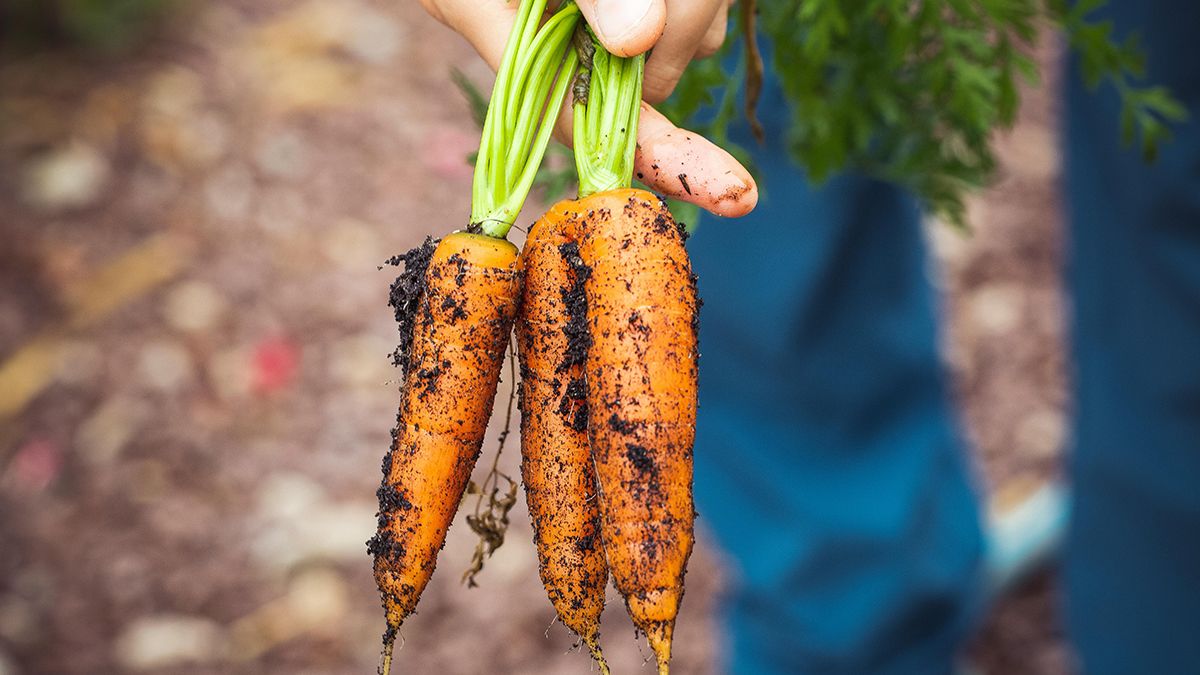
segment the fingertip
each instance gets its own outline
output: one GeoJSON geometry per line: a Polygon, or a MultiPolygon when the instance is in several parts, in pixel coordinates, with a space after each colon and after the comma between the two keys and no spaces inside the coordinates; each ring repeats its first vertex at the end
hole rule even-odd
{"type": "Polygon", "coordinates": [[[715,215],[734,218],[741,217],[749,214],[757,206],[759,195],[756,183],[747,172],[744,177],[739,176],[742,185],[731,185],[723,192],[714,196],[709,205],[699,204],[715,215]]]}
{"type": "Polygon", "coordinates": [[[650,50],[662,36],[666,23],[666,0],[591,0],[579,3],[581,10],[601,42],[610,53],[622,57],[634,56],[650,50]]]}
{"type": "Polygon", "coordinates": [[[638,152],[635,160],[639,179],[662,194],[695,204],[716,215],[726,217],[739,217],[750,213],[758,203],[758,191],[756,183],[748,171],[727,152],[696,133],[674,127],[664,116],[643,103],[638,152]]]}

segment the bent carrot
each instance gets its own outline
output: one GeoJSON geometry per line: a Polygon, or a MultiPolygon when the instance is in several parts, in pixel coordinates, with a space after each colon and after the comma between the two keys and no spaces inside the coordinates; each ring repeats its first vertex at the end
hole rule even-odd
{"type": "Polygon", "coordinates": [[[584,279],[578,264],[577,247],[554,219],[545,216],[534,225],[519,258],[526,283],[516,329],[521,366],[521,410],[522,472],[538,555],[540,577],[561,622],[580,636],[605,674],[608,670],[598,643],[608,572],[600,537],[600,513],[587,431],[587,409],[584,364],[587,351],[584,279]]]}
{"type": "Polygon", "coordinates": [[[683,578],[693,545],[692,456],[697,388],[696,289],[681,231],[660,199],[643,190],[619,189],[557,204],[535,224],[520,258],[526,283],[516,332],[522,361],[522,427],[523,471],[545,587],[561,619],[591,646],[603,605],[604,559],[590,550],[598,517],[608,566],[636,626],[645,633],[663,671],[668,666],[674,622],[683,592],[683,578]],[[593,501],[598,481],[600,499],[593,501]]]}
{"type": "Polygon", "coordinates": [[[587,333],[589,344],[585,368],[589,416],[588,431],[600,493],[603,541],[610,572],[635,625],[646,634],[661,673],[669,672],[672,636],[683,592],[683,581],[693,544],[692,454],[697,398],[697,301],[695,280],[684,246],[684,234],[658,196],[630,188],[636,151],[644,56],[622,59],[609,54],[593,39],[583,45],[580,56],[587,86],[577,86],[574,107],[575,152],[581,199],[558,204],[547,218],[574,224],[581,263],[586,267],[587,333]]]}

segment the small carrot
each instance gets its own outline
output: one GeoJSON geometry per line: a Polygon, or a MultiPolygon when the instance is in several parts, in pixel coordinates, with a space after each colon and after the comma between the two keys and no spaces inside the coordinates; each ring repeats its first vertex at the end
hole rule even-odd
{"type": "Polygon", "coordinates": [[[368,546],[375,559],[375,575],[382,592],[391,635],[413,610],[434,569],[437,556],[465,489],[484,437],[520,293],[516,248],[508,241],[462,232],[446,236],[435,249],[412,256],[409,282],[419,277],[415,290],[398,288],[397,310],[410,331],[400,353],[405,376],[393,445],[383,462],[384,479],[378,493],[380,507],[378,529],[368,546]],[[421,271],[422,256],[427,256],[427,267],[421,271]]]}
{"type": "Polygon", "coordinates": [[[578,263],[577,247],[549,214],[533,226],[520,257],[526,288],[516,328],[521,367],[521,411],[522,471],[540,564],[539,574],[561,622],[582,637],[604,674],[609,672],[598,643],[608,572],[600,537],[600,514],[596,482],[587,432],[588,413],[584,372],[586,353],[586,302],[583,289],[586,276],[578,263]]]}

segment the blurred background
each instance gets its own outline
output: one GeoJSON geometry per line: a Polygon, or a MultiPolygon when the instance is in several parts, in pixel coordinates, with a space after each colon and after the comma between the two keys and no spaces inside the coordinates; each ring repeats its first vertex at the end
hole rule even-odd
{"type": "MultiPolygon", "coordinates": [[[[462,227],[468,214],[471,171],[465,159],[479,141],[468,107],[449,80],[452,66],[486,89],[492,75],[463,41],[424,15],[417,3],[358,0],[5,0],[0,3],[0,675],[43,673],[362,673],[374,670],[383,622],[364,542],[372,534],[379,469],[395,414],[397,375],[388,358],[397,337],[386,294],[396,270],[379,265],[424,237],[462,227]]],[[[945,353],[984,486],[998,505],[1012,504],[1057,472],[1065,432],[1056,132],[1054,44],[1038,50],[1051,72],[1041,89],[1028,92],[1019,126],[998,141],[1003,166],[994,187],[971,203],[971,236],[930,224],[945,312],[945,353]]],[[[522,502],[508,538],[470,590],[459,583],[476,541],[459,517],[417,616],[405,626],[395,672],[591,673],[543,595],[522,502]]],[[[981,673],[1062,673],[1071,670],[1056,618],[1053,576],[1046,573],[1021,587],[995,610],[969,652],[981,673]]],[[[722,645],[715,614],[728,570],[701,530],[676,639],[676,672],[713,673],[722,645]]],[[[611,595],[603,643],[616,672],[651,672],[618,600],[611,595]]],[[[519,453],[511,442],[501,464],[514,476],[519,453]]],[[[495,420],[485,453],[492,452],[502,420],[495,420]]],[[[522,221],[543,210],[535,200],[522,221]]]]}

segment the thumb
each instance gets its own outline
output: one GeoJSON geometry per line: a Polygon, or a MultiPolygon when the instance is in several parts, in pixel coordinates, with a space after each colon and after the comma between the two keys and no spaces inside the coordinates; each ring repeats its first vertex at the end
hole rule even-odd
{"type": "Polygon", "coordinates": [[[648,51],[661,38],[666,22],[666,0],[576,0],[580,10],[600,41],[609,52],[622,57],[633,56],[648,51]]]}

